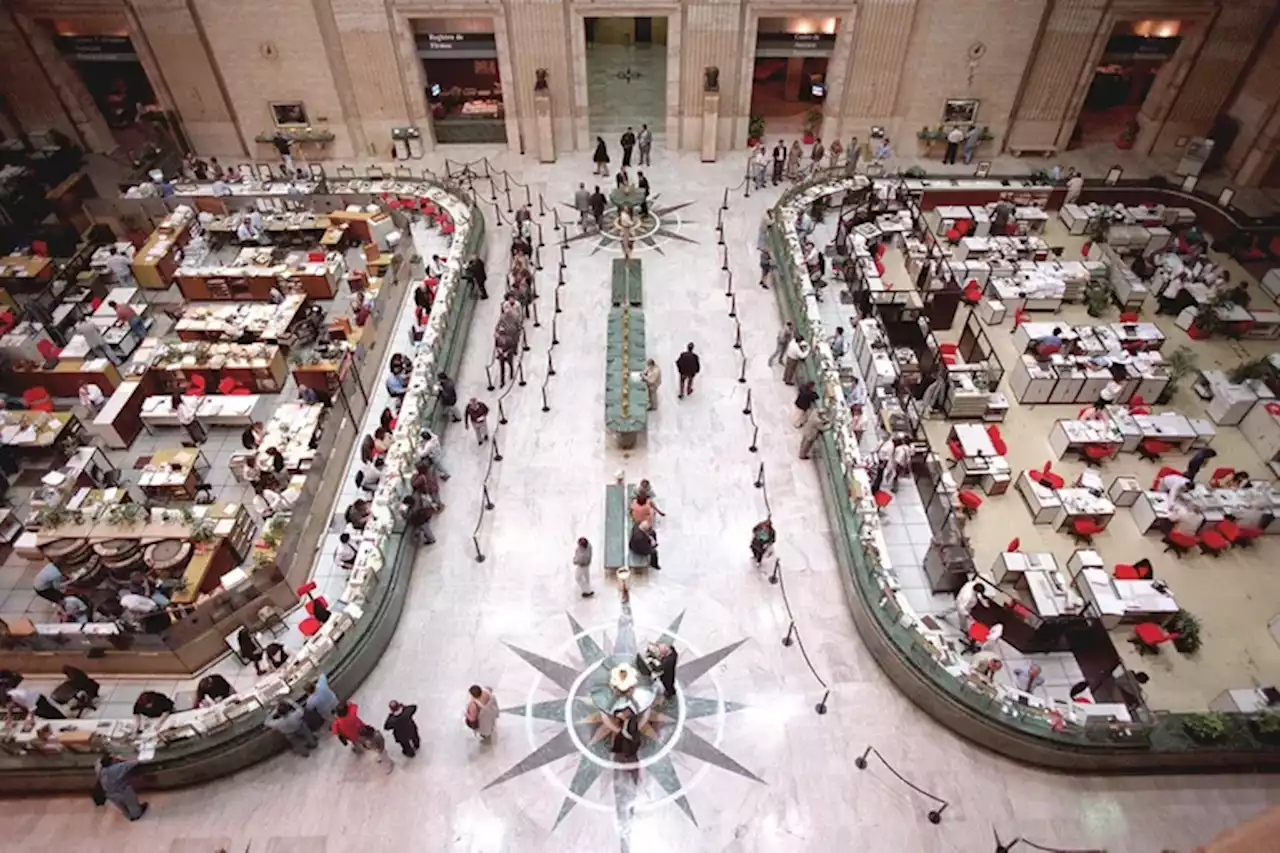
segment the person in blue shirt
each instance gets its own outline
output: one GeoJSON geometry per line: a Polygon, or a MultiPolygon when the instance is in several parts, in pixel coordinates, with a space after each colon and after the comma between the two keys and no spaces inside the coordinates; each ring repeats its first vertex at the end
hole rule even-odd
{"type": "Polygon", "coordinates": [[[392,373],[386,378],[386,387],[389,394],[393,397],[403,397],[407,390],[407,386],[404,380],[398,374],[392,373]]]}
{"type": "Polygon", "coordinates": [[[135,790],[128,776],[138,765],[138,761],[127,761],[105,754],[100,760],[97,769],[97,779],[106,800],[116,805],[130,821],[136,821],[144,815],[149,807],[149,803],[140,803],[135,790]]]}
{"type": "Polygon", "coordinates": [[[304,711],[304,716],[310,729],[315,731],[328,725],[333,718],[339,702],[338,698],[329,685],[326,674],[322,673],[314,684],[309,687],[303,703],[304,711]]]}

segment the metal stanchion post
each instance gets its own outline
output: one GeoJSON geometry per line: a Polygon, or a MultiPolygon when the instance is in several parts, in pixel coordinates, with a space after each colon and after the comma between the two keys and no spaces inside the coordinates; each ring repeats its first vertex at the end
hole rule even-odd
{"type": "Polygon", "coordinates": [[[508,422],[503,405],[503,401],[499,398],[498,403],[499,423],[505,426],[508,422]]]}
{"type": "Polygon", "coordinates": [[[502,221],[500,210],[496,200],[493,202],[494,212],[495,227],[501,227],[502,221]]]}
{"type": "Polygon", "coordinates": [[[746,360],[745,355],[743,355],[741,365],[740,371],[740,375],[738,380],[740,384],[745,384],[747,380],[745,376],[746,360]]]}
{"type": "Polygon", "coordinates": [[[518,385],[522,387],[526,386],[527,382],[524,375],[523,366],[523,362],[522,360],[517,364],[518,385]]]}
{"type": "Polygon", "coordinates": [[[728,188],[726,188],[723,193],[723,197],[722,204],[720,208],[722,210],[728,210],[728,188]]]}
{"type": "Polygon", "coordinates": [[[485,370],[487,381],[487,390],[491,391],[495,390],[495,386],[492,380],[492,373],[490,365],[485,364],[485,370]]]}
{"type": "Polygon", "coordinates": [[[782,640],[782,644],[787,647],[789,647],[793,644],[796,628],[794,620],[791,620],[787,633],[782,640]]]}
{"type": "Polygon", "coordinates": [[[522,325],[521,330],[521,336],[522,352],[529,352],[531,348],[527,340],[527,331],[522,325]]]}
{"type": "Polygon", "coordinates": [[[557,284],[557,288],[554,292],[554,313],[557,314],[562,313],[562,309],[560,304],[559,291],[559,287],[562,282],[557,284]]]}
{"type": "Polygon", "coordinates": [[[542,412],[546,413],[550,411],[550,408],[547,396],[546,388],[544,384],[541,390],[542,394],[542,399],[543,403],[542,408],[542,412]]]}
{"type": "Polygon", "coordinates": [[[500,451],[498,440],[498,433],[496,430],[491,437],[492,451],[492,457],[494,461],[499,462],[503,461],[504,458],[500,451]]]}
{"type": "Polygon", "coordinates": [[[526,207],[531,207],[532,203],[531,188],[527,185],[525,185],[526,195],[526,207]]]}
{"type": "Polygon", "coordinates": [[[765,466],[763,462],[760,465],[757,477],[754,483],[756,488],[763,488],[765,484],[765,466]]]}
{"type": "Polygon", "coordinates": [[[735,340],[733,346],[733,348],[740,350],[742,349],[741,334],[741,328],[739,323],[735,323],[735,340]]]}
{"type": "Polygon", "coordinates": [[[567,265],[565,259],[565,243],[562,243],[560,247],[560,258],[559,265],[560,269],[564,269],[567,265]]]}
{"type": "MultiPolygon", "coordinates": [[[[827,705],[830,692],[829,689],[824,692],[822,699],[815,706],[815,712],[820,715],[825,715],[827,712],[827,705]]],[[[929,818],[931,822],[937,824],[940,820],[940,816],[942,809],[929,813],[929,818]]],[[[947,808],[944,804],[943,809],[947,808]]]]}
{"type": "Polygon", "coordinates": [[[758,451],[758,426],[753,427],[753,433],[752,442],[749,448],[750,452],[754,453],[758,451]]]}
{"type": "Polygon", "coordinates": [[[545,244],[543,240],[543,231],[541,223],[534,223],[537,229],[538,237],[538,242],[537,247],[540,248],[544,247],[545,244]]]}
{"type": "Polygon", "coordinates": [[[557,323],[557,319],[553,314],[552,331],[552,335],[551,346],[559,345],[557,323]]]}
{"type": "Polygon", "coordinates": [[[539,193],[538,197],[539,201],[539,217],[545,216],[546,210],[544,200],[542,193],[539,193]]]}
{"type": "Polygon", "coordinates": [[[743,412],[744,415],[749,416],[752,414],[752,391],[749,387],[743,412]]]}
{"type": "Polygon", "coordinates": [[[504,191],[505,193],[507,204],[507,214],[514,214],[514,209],[512,204],[510,190],[508,186],[504,191]]]}
{"type": "Polygon", "coordinates": [[[477,536],[473,533],[472,538],[473,545],[476,553],[475,560],[478,563],[484,562],[486,558],[484,554],[481,550],[477,536]]]}
{"type": "Polygon", "coordinates": [[[733,295],[733,276],[732,271],[729,271],[726,282],[726,290],[725,294],[727,297],[733,295]]]}
{"type": "Polygon", "coordinates": [[[537,303],[535,300],[531,305],[534,321],[533,325],[536,329],[541,327],[537,304],[537,303]]]}
{"type": "Polygon", "coordinates": [[[564,286],[565,282],[564,277],[564,268],[563,263],[558,270],[558,275],[557,288],[564,286]]]}
{"type": "Polygon", "coordinates": [[[539,247],[535,247],[534,251],[535,269],[537,271],[542,271],[543,267],[541,263],[540,256],[540,248],[541,244],[540,242],[539,247]]]}
{"type": "Polygon", "coordinates": [[[491,499],[487,489],[487,484],[482,487],[483,494],[484,508],[489,511],[492,511],[495,507],[491,499]]]}
{"type": "Polygon", "coordinates": [[[562,226],[559,217],[558,209],[553,209],[553,229],[560,229],[562,226]]]}
{"type": "Polygon", "coordinates": [[[490,176],[490,165],[486,156],[482,160],[484,167],[484,177],[488,179],[490,176]]]}
{"type": "Polygon", "coordinates": [[[547,376],[555,376],[556,374],[552,357],[552,354],[549,348],[546,354],[547,364],[547,376]]]}
{"type": "Polygon", "coordinates": [[[736,294],[731,294],[731,303],[728,316],[732,317],[736,317],[736,294]]]}
{"type": "Polygon", "coordinates": [[[727,261],[727,246],[722,246],[723,255],[722,266],[722,271],[728,271],[729,267],[727,261]]]}

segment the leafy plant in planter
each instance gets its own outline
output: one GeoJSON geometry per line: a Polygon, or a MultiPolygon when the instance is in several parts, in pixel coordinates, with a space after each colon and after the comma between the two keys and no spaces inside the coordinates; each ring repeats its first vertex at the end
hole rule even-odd
{"type": "Polygon", "coordinates": [[[763,140],[765,131],[765,121],[763,116],[758,115],[754,115],[749,118],[748,127],[748,144],[753,146],[763,140]]]}
{"type": "Polygon", "coordinates": [[[1224,739],[1228,732],[1229,718],[1226,714],[1218,712],[1201,713],[1184,715],[1182,720],[1184,729],[1191,738],[1200,743],[1213,743],[1224,739]]]}
{"type": "Polygon", "coordinates": [[[1087,313],[1092,317],[1101,317],[1105,315],[1111,306],[1113,299],[1113,293],[1109,285],[1105,283],[1097,283],[1090,281],[1086,288],[1085,295],[1085,303],[1087,307],[1087,313]]]}
{"type": "Polygon", "coordinates": [[[1259,358],[1249,361],[1243,362],[1231,370],[1228,375],[1232,383],[1241,384],[1249,380],[1266,379],[1270,374],[1270,366],[1267,358],[1259,358]]]}
{"type": "Polygon", "coordinates": [[[1280,741],[1280,713],[1268,711],[1256,715],[1250,718],[1250,726],[1259,739],[1267,741],[1280,741]]]}
{"type": "Polygon", "coordinates": [[[923,178],[927,176],[927,171],[922,167],[917,165],[913,165],[902,172],[904,177],[911,178],[923,178]]]}
{"type": "Polygon", "coordinates": [[[1200,621],[1195,615],[1184,609],[1179,609],[1171,620],[1168,629],[1170,633],[1178,634],[1173,643],[1178,652],[1185,654],[1195,654],[1201,648],[1202,642],[1200,621]]]}
{"type": "Polygon", "coordinates": [[[1164,404],[1171,400],[1176,392],[1181,381],[1198,370],[1198,357],[1188,346],[1178,346],[1163,359],[1170,377],[1169,382],[1159,396],[1157,403],[1164,404]]]}
{"type": "Polygon", "coordinates": [[[805,114],[803,122],[804,136],[804,140],[805,144],[812,144],[821,125],[823,118],[822,112],[816,108],[810,108],[805,114]]]}

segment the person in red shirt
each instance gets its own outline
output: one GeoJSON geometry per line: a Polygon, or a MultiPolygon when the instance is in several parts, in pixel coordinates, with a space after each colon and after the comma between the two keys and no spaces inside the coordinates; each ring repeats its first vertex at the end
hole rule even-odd
{"type": "Polygon", "coordinates": [[[367,725],[358,715],[358,705],[353,702],[341,702],[336,709],[336,717],[332,725],[332,731],[344,745],[349,745],[357,754],[362,752],[363,748],[360,743],[360,730],[367,725]]]}

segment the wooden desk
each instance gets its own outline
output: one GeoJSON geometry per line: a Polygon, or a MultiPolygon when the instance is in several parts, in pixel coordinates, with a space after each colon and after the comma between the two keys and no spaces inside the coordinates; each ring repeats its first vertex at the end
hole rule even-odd
{"type": "Polygon", "coordinates": [[[28,293],[43,290],[46,284],[52,279],[54,272],[54,264],[50,258],[39,256],[18,255],[0,256],[0,285],[12,293],[28,293]]]}
{"type": "MultiPolygon", "coordinates": [[[[264,358],[253,360],[228,357],[219,368],[207,363],[185,364],[180,361],[170,364],[152,365],[146,374],[156,380],[151,394],[181,392],[185,390],[191,377],[198,374],[204,377],[209,393],[215,393],[220,379],[231,377],[255,394],[278,393],[285,383],[287,367],[283,351],[277,346],[268,344],[264,358]]],[[[214,344],[212,349],[229,348],[235,353],[237,345],[229,344],[214,344]]],[[[245,345],[249,348],[261,345],[245,345]]]]}
{"type": "Polygon", "coordinates": [[[106,394],[113,392],[121,384],[121,377],[117,368],[106,359],[97,358],[93,359],[63,359],[53,368],[15,366],[11,370],[0,375],[0,384],[7,392],[19,394],[29,388],[44,387],[52,397],[77,398],[80,386],[87,384],[96,384],[106,394]]]}
{"type": "Polygon", "coordinates": [[[195,212],[189,208],[172,211],[135,254],[132,266],[135,280],[141,287],[151,289],[168,289],[178,268],[178,252],[190,239],[195,221],[195,212]]]}
{"type": "Polygon", "coordinates": [[[0,445],[21,449],[47,449],[53,447],[68,430],[78,429],[79,420],[70,412],[6,411],[0,413],[0,445]],[[28,428],[34,428],[34,433],[27,436],[28,428]]]}
{"type": "Polygon", "coordinates": [[[214,539],[197,544],[196,551],[184,571],[186,586],[182,591],[174,594],[171,599],[175,604],[192,604],[203,594],[210,593],[217,589],[223,576],[247,557],[251,549],[256,523],[242,505],[217,503],[209,506],[199,506],[192,508],[198,523],[211,523],[214,539]]]}
{"type": "Polygon", "coordinates": [[[151,498],[159,500],[195,500],[201,473],[209,470],[209,462],[198,448],[167,448],[156,451],[147,465],[140,473],[137,481],[144,494],[151,498]]]}
{"type": "Polygon", "coordinates": [[[214,267],[206,269],[185,269],[177,275],[177,283],[185,299],[193,301],[241,300],[268,301],[272,287],[279,286],[282,291],[297,290],[314,299],[331,299],[337,294],[338,278],[336,268],[322,263],[312,263],[299,270],[290,270],[278,275],[271,269],[263,267],[249,267],[239,271],[232,267],[214,267]]]}
{"type": "Polygon", "coordinates": [[[385,236],[396,228],[390,215],[382,211],[371,213],[363,211],[356,212],[346,211],[334,211],[329,214],[329,218],[332,223],[339,226],[345,224],[349,233],[363,243],[376,243],[382,250],[386,248],[385,236]]]}

